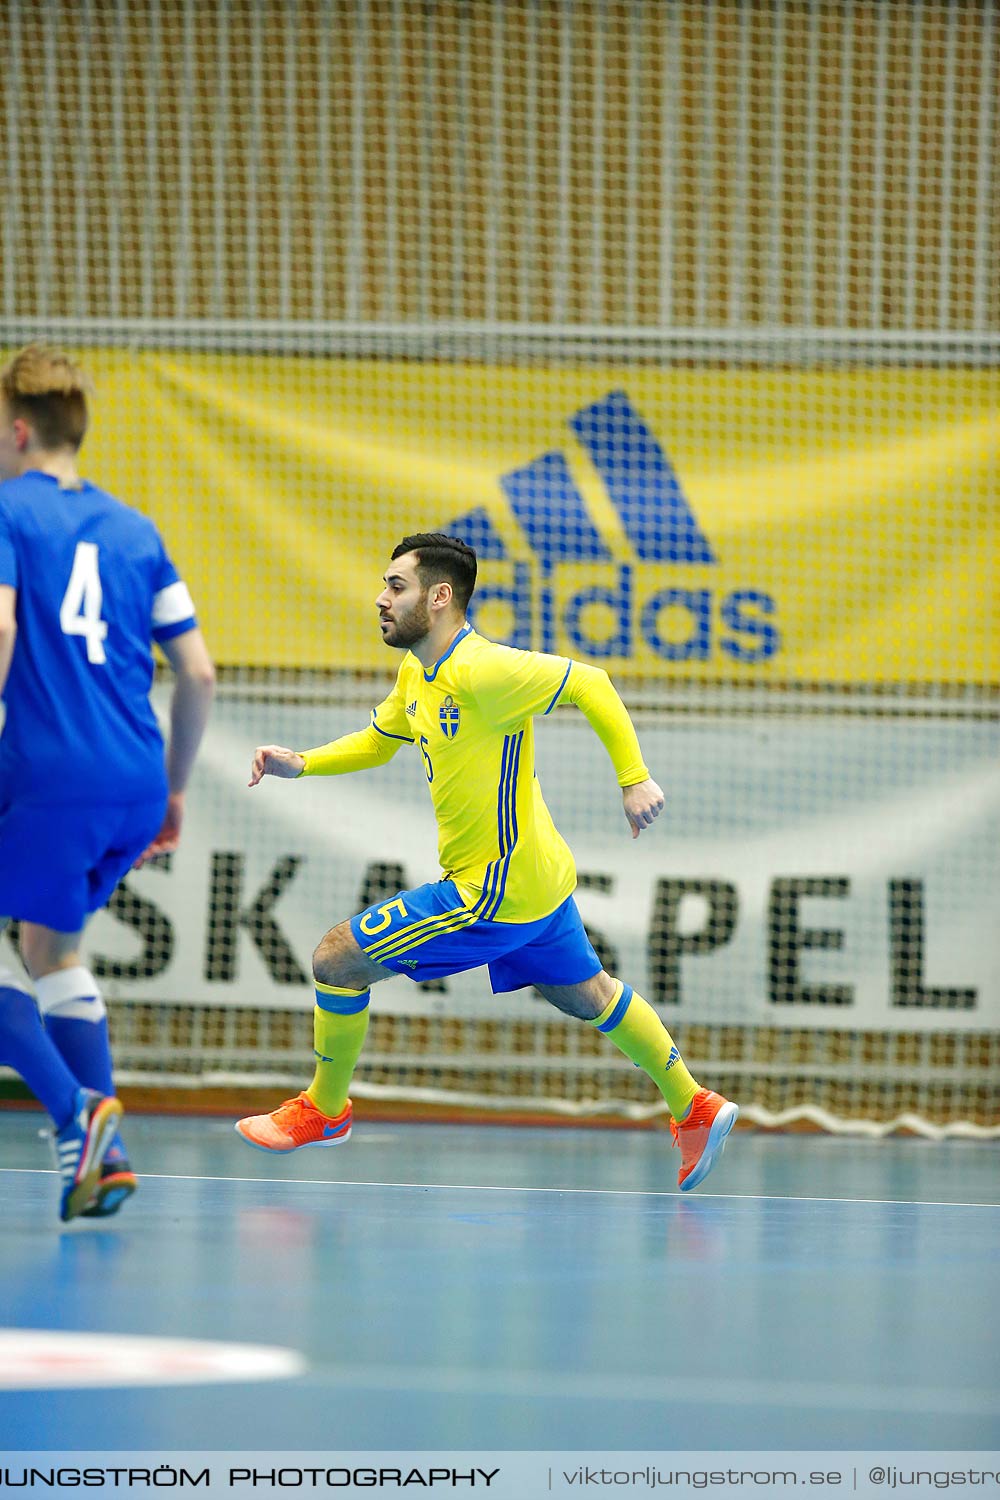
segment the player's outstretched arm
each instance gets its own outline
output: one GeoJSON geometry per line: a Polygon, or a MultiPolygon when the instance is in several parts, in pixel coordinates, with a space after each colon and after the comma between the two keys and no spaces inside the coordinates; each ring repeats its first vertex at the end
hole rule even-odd
{"type": "Polygon", "coordinates": [[[255,751],[251,768],[251,777],[248,786],[255,787],[265,775],[272,775],[280,778],[291,779],[300,776],[305,766],[305,757],[295,750],[275,745],[258,747],[255,751]]]}
{"type": "Polygon", "coordinates": [[[404,744],[414,743],[398,682],[387,697],[372,712],[371,721],[365,729],[345,735],[324,745],[298,752],[278,746],[265,746],[256,750],[250,786],[254,786],[267,774],[284,777],[340,775],[385,765],[404,744]]]}
{"type": "Polygon", "coordinates": [[[404,742],[403,738],[379,732],[373,724],[364,730],[344,736],[328,744],[301,752],[275,745],[259,746],[252,761],[250,787],[256,786],[266,774],[293,780],[300,776],[337,775],[379,766],[391,759],[404,742]]]}

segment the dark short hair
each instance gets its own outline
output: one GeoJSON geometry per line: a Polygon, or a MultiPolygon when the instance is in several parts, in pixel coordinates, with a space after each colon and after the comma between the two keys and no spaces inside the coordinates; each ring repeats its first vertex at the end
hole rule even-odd
{"type": "Polygon", "coordinates": [[[422,585],[426,588],[439,581],[446,580],[451,584],[456,604],[462,611],[466,609],[476,585],[477,573],[477,559],[474,549],[459,539],[440,533],[419,533],[404,537],[392,552],[391,561],[411,552],[417,554],[417,573],[422,585]]]}

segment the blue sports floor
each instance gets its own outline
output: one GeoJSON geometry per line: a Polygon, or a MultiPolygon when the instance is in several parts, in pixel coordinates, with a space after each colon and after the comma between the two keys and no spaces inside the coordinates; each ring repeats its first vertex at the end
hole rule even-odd
{"type": "Polygon", "coordinates": [[[358,1123],[349,1145],[273,1159],[245,1147],[226,1120],[131,1118],[126,1135],[142,1190],[115,1220],[58,1225],[56,1184],[40,1114],[10,1111],[0,1117],[0,1321],[5,1327],[180,1336],[279,1345],[305,1355],[307,1373],[287,1381],[111,1390],[0,1391],[0,1444],[9,1449],[230,1449],[252,1441],[256,1449],[975,1449],[1000,1447],[1000,1154],[996,1146],[778,1136],[737,1131],[706,1187],[683,1197],[675,1189],[678,1156],[666,1133],[358,1123]]]}

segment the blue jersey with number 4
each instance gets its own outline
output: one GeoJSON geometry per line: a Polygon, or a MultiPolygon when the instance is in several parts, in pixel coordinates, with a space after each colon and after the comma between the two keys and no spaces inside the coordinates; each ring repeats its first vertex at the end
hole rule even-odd
{"type": "Polygon", "coordinates": [[[148,697],[154,669],[152,645],[196,627],[193,605],[152,522],[88,482],[65,488],[52,476],[33,471],[0,484],[0,583],[17,589],[15,650],[5,690],[6,720],[0,740],[0,807],[17,799],[62,803],[139,801],[166,794],[163,740],[148,697]]]}

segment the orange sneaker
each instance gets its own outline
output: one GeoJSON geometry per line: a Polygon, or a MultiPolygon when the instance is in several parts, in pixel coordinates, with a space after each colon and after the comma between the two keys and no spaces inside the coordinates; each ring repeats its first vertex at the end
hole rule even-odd
{"type": "Polygon", "coordinates": [[[325,1146],[341,1144],[350,1138],[352,1123],[352,1103],[349,1099],[342,1113],[335,1118],[324,1115],[303,1091],[295,1098],[287,1101],[270,1113],[245,1118],[237,1122],[234,1128],[249,1145],[274,1153],[286,1153],[304,1146],[316,1145],[325,1146]]]}
{"type": "Polygon", "coordinates": [[[677,1183],[681,1191],[691,1190],[703,1181],[721,1155],[727,1138],[739,1114],[738,1106],[712,1091],[701,1089],[696,1093],[686,1116],[680,1123],[671,1118],[670,1127],[674,1142],[681,1148],[682,1162],[677,1183]]]}

